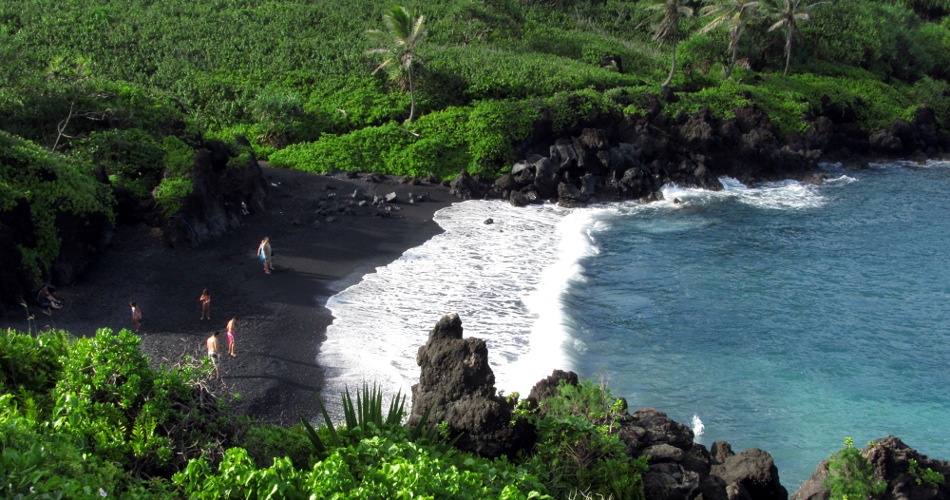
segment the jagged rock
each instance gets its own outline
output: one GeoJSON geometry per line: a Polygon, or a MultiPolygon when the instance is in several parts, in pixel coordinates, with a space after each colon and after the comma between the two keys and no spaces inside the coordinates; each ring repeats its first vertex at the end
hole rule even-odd
{"type": "Polygon", "coordinates": [[[577,374],[571,371],[567,372],[555,369],[551,375],[535,384],[532,388],[526,401],[533,407],[537,407],[537,403],[546,398],[551,397],[557,394],[557,388],[562,384],[567,384],[576,386],[579,382],[577,374]]]}
{"type": "Polygon", "coordinates": [[[869,138],[869,145],[875,152],[889,154],[896,154],[903,150],[903,144],[901,139],[892,134],[890,130],[880,130],[872,134],[869,138]]]}
{"type": "Polygon", "coordinates": [[[511,424],[514,402],[498,396],[494,386],[494,375],[488,363],[486,346],[484,340],[473,338],[463,339],[461,321],[457,313],[443,316],[430,332],[427,343],[418,349],[417,362],[421,369],[419,382],[412,387],[413,401],[409,425],[416,425],[428,411],[428,423],[446,422],[452,435],[458,437],[457,447],[486,457],[511,456],[533,445],[534,429],[520,419],[516,424],[511,424]]]}
{"type": "Polygon", "coordinates": [[[263,201],[267,191],[262,171],[255,158],[249,158],[246,164],[238,168],[228,167],[228,163],[233,154],[227,144],[212,141],[205,150],[197,152],[191,178],[194,189],[184,200],[180,213],[164,221],[162,234],[167,245],[176,248],[191,247],[217,238],[242,224],[240,202],[245,201],[255,212],[264,210],[263,201]]]}
{"type": "Polygon", "coordinates": [[[532,185],[536,189],[539,196],[544,199],[553,199],[557,194],[557,187],[560,181],[559,170],[549,158],[541,158],[532,164],[532,170],[534,174],[532,185]]]}
{"type": "Polygon", "coordinates": [[[510,192],[519,189],[519,185],[512,174],[504,174],[496,180],[494,184],[496,188],[504,192],[510,192]]]}
{"type": "MultiPolygon", "coordinates": [[[[931,459],[911,448],[895,436],[888,437],[874,441],[860,451],[861,455],[868,459],[872,465],[876,479],[886,481],[888,485],[887,490],[877,498],[881,500],[928,499],[941,499],[950,498],[950,462],[931,459]],[[944,476],[944,481],[939,484],[932,484],[923,480],[922,474],[927,468],[944,476]],[[911,459],[917,462],[916,470],[912,471],[911,459]]],[[[824,484],[829,474],[829,459],[820,463],[810,478],[791,496],[791,500],[825,500],[830,498],[830,491],[824,484]]]]}
{"type": "Polygon", "coordinates": [[[755,448],[748,449],[734,455],[729,447],[725,449],[721,447],[712,455],[717,462],[712,467],[711,473],[722,478],[726,484],[726,492],[730,500],[785,500],[789,497],[787,491],[780,483],[777,469],[770,454],[762,450],[755,448]]]}
{"type": "Polygon", "coordinates": [[[688,500],[694,498],[700,484],[700,478],[696,473],[686,470],[678,464],[665,462],[649,466],[650,470],[643,476],[645,497],[649,499],[674,500],[688,500]]]}
{"type": "Polygon", "coordinates": [[[556,166],[559,172],[569,168],[577,166],[578,155],[574,148],[574,144],[572,140],[567,138],[558,138],[551,147],[549,157],[552,164],[556,166]]]}
{"type": "Polygon", "coordinates": [[[464,200],[477,199],[482,199],[488,193],[488,188],[475,179],[464,170],[450,182],[450,192],[454,195],[464,200]]]}

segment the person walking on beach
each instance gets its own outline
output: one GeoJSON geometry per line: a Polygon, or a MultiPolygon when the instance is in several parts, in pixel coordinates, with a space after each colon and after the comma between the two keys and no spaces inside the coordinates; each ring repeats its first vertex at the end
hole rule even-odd
{"type": "Polygon", "coordinates": [[[258,249],[258,255],[261,262],[263,263],[264,273],[269,275],[274,270],[271,259],[272,253],[269,237],[265,236],[261,242],[258,249]]]}
{"type": "Polygon", "coordinates": [[[141,325],[142,318],[142,314],[141,310],[137,305],[135,301],[130,302],[131,312],[131,316],[132,322],[134,326],[134,332],[139,332],[141,325]]]}
{"type": "Polygon", "coordinates": [[[210,320],[210,299],[211,301],[210,293],[206,287],[202,292],[198,300],[201,304],[201,316],[200,320],[210,320]]]}
{"type": "Polygon", "coordinates": [[[228,343],[229,356],[233,357],[237,357],[234,353],[235,336],[234,336],[236,321],[236,317],[232,317],[228,322],[226,326],[226,331],[228,343]]]}
{"type": "Polygon", "coordinates": [[[214,368],[215,376],[219,380],[221,379],[219,369],[218,341],[219,331],[214,331],[212,335],[207,339],[206,343],[209,357],[214,368]]]}

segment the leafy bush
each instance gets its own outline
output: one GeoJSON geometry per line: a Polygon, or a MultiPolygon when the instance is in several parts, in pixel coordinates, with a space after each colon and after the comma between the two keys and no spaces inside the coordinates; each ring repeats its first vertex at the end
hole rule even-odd
{"type": "Polygon", "coordinates": [[[844,440],[844,448],[830,458],[828,464],[829,474],[824,483],[830,490],[832,499],[838,500],[871,498],[885,491],[887,482],[875,478],[872,465],[853,445],[853,439],[849,437],[844,440]]]}
{"type": "MultiPolygon", "coordinates": [[[[17,333],[10,329],[0,333],[0,387],[5,394],[15,395],[19,394],[29,397],[45,395],[51,391],[61,376],[62,366],[61,358],[70,346],[65,332],[59,331],[42,332],[35,337],[17,333]]],[[[17,396],[18,401],[23,405],[27,402],[17,396]]]]}
{"type": "Polygon", "coordinates": [[[922,49],[917,29],[918,20],[913,12],[903,7],[882,2],[868,2],[864,0],[841,0],[832,8],[825,6],[817,8],[814,12],[812,22],[801,24],[804,42],[803,52],[812,54],[812,58],[865,69],[880,76],[911,80],[929,71],[933,64],[932,56],[922,49]]]}
{"type": "Polygon", "coordinates": [[[188,178],[166,178],[161,181],[155,190],[154,194],[154,198],[164,217],[169,218],[177,214],[181,210],[183,202],[187,196],[193,192],[194,188],[192,181],[188,178]]]}
{"type": "Polygon", "coordinates": [[[470,114],[467,141],[472,162],[468,167],[469,173],[493,177],[513,164],[516,159],[514,145],[530,136],[534,124],[540,116],[540,107],[535,103],[528,101],[507,102],[497,101],[479,101],[470,114]]]}
{"type": "Polygon", "coordinates": [[[106,187],[95,180],[92,165],[57,153],[51,153],[30,142],[0,131],[0,212],[12,210],[23,202],[29,209],[34,231],[32,247],[27,240],[19,243],[19,249],[22,255],[21,265],[38,279],[45,275],[59,253],[61,242],[56,231],[56,218],[58,214],[69,213],[82,216],[97,213],[105,214],[111,221],[114,217],[111,194],[106,187]]]}
{"type": "Polygon", "coordinates": [[[276,167],[287,167],[317,173],[340,171],[370,171],[384,173],[400,173],[393,170],[387,160],[393,154],[410,144],[412,137],[407,130],[393,121],[388,124],[377,127],[366,127],[345,135],[326,134],[314,143],[295,144],[274,153],[270,157],[271,164],[276,167]]]}
{"type": "Polygon", "coordinates": [[[86,160],[97,165],[104,167],[111,181],[116,184],[127,188],[138,198],[147,198],[161,180],[164,167],[164,151],[161,144],[154,139],[150,133],[140,129],[111,129],[103,131],[91,133],[88,138],[81,142],[81,153],[86,160]]]}
{"type": "Polygon", "coordinates": [[[218,412],[215,400],[199,401],[202,395],[193,388],[200,375],[195,368],[185,367],[174,372],[151,370],[147,358],[139,351],[140,338],[125,329],[116,334],[107,329],[100,329],[94,337],[75,340],[63,367],[63,376],[51,394],[55,401],[51,419],[57,431],[76,437],[84,449],[104,459],[121,465],[128,470],[149,476],[168,474],[191,457],[214,453],[219,443],[213,432],[225,430],[216,419],[218,412]]]}
{"type": "Polygon", "coordinates": [[[908,473],[915,477],[915,480],[918,485],[925,483],[932,485],[940,485],[946,480],[942,473],[935,471],[929,467],[921,468],[917,460],[913,459],[909,459],[909,468],[908,473]]]}
{"type": "Polygon", "coordinates": [[[410,430],[401,424],[404,414],[404,398],[397,394],[384,412],[382,392],[377,387],[364,386],[353,401],[348,389],[343,395],[344,423],[335,426],[321,400],[320,405],[326,425],[317,429],[303,421],[314,451],[321,460],[308,469],[297,467],[287,458],[275,458],[269,467],[258,467],[243,448],[230,448],[214,474],[206,459],[192,460],[185,469],[174,476],[173,480],[185,496],[192,498],[244,497],[249,498],[441,498],[481,499],[486,498],[513,499],[545,498],[543,485],[527,470],[503,459],[489,460],[458,451],[423,431],[424,423],[410,430]]]}
{"type": "Polygon", "coordinates": [[[561,384],[556,395],[541,401],[537,420],[538,438],[535,450],[526,465],[537,471],[542,481],[556,498],[567,498],[580,493],[620,499],[644,499],[642,476],[647,470],[646,457],[634,459],[625,454],[626,447],[612,431],[615,421],[626,414],[626,406],[623,400],[613,398],[607,389],[590,381],[586,381],[578,385],[561,384]]]}
{"type": "Polygon", "coordinates": [[[24,414],[13,402],[13,396],[4,393],[0,398],[0,482],[4,498],[99,498],[101,494],[116,493],[127,480],[121,467],[98,456],[85,453],[71,436],[49,431],[38,415],[24,414]]]}

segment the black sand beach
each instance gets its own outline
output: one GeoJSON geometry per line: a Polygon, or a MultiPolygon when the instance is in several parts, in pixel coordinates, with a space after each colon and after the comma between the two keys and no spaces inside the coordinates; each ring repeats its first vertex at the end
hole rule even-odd
{"type": "MultiPolygon", "coordinates": [[[[269,190],[265,210],[246,215],[243,227],[221,238],[184,251],[165,247],[158,230],[143,225],[118,227],[110,249],[78,283],[56,290],[67,306],[50,317],[35,309],[37,326],[67,329],[75,335],[91,335],[99,328],[132,329],[129,301],[136,301],[144,315],[141,348],[155,366],[176,364],[186,355],[205,356],[205,339],[215,330],[220,331],[222,382],[212,381],[211,388],[220,395],[240,395],[235,405],[239,411],[273,423],[291,424],[298,422],[298,414],[317,416],[316,396],[323,386],[323,372],[314,362],[326,328],[334,319],[323,306],[329,296],[358,281],[363,275],[398,258],[406,250],[422,243],[441,230],[431,218],[435,212],[457,200],[442,185],[405,185],[392,180],[376,182],[264,168],[269,190]],[[399,209],[384,217],[356,210],[354,215],[320,215],[319,203],[329,197],[348,198],[358,189],[370,198],[396,192],[399,202],[389,205],[399,209]],[[255,253],[263,236],[271,237],[276,273],[265,275],[255,253]],[[237,316],[235,357],[228,357],[225,325],[232,316],[237,316]],[[211,294],[211,321],[200,321],[199,294],[207,287],[211,294]],[[429,199],[418,203],[408,204],[409,193],[429,199]]],[[[0,325],[26,331],[27,322],[16,314],[9,314],[0,325]]]]}

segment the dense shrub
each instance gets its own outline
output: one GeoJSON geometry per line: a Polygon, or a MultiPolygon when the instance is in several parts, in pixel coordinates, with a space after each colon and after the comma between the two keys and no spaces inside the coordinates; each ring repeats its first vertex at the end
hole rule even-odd
{"type": "Polygon", "coordinates": [[[830,489],[831,498],[836,499],[861,498],[872,498],[884,492],[887,485],[885,481],[875,477],[872,465],[853,445],[853,440],[849,437],[844,440],[844,448],[830,458],[828,464],[828,476],[823,484],[830,489]]]}
{"type": "Polygon", "coordinates": [[[537,424],[538,438],[534,453],[528,461],[527,466],[537,471],[550,492],[557,498],[570,498],[580,494],[620,499],[644,499],[642,476],[648,469],[645,456],[635,459],[626,455],[626,446],[613,431],[617,420],[627,414],[627,408],[623,401],[612,397],[606,387],[586,381],[578,385],[560,384],[556,396],[542,400],[538,416],[528,416],[537,424]]]}
{"type": "Polygon", "coordinates": [[[802,52],[811,54],[811,58],[864,69],[883,77],[893,77],[904,80],[912,80],[929,71],[934,65],[933,54],[923,49],[917,26],[920,22],[913,12],[903,7],[882,2],[870,2],[863,0],[840,0],[834,6],[824,5],[814,11],[812,22],[802,24],[803,42],[802,52]]]}
{"type": "Polygon", "coordinates": [[[173,370],[153,370],[138,347],[141,339],[127,331],[116,333],[101,329],[95,337],[71,339],[62,331],[43,332],[35,337],[7,330],[0,340],[0,364],[4,391],[0,398],[0,484],[4,485],[6,497],[33,492],[53,498],[95,498],[101,495],[160,496],[169,494],[167,479],[192,457],[220,457],[220,443],[235,433],[226,419],[222,419],[218,401],[199,386],[208,368],[186,363],[173,370]],[[15,359],[19,366],[9,363],[15,359]]]}
{"type": "Polygon", "coordinates": [[[44,277],[59,253],[61,243],[55,225],[57,215],[61,213],[84,215],[100,213],[113,218],[111,193],[104,186],[94,179],[92,165],[60,154],[47,151],[30,142],[0,131],[0,212],[11,210],[19,204],[24,203],[29,207],[34,233],[31,246],[29,241],[20,242],[19,249],[22,255],[21,265],[38,279],[44,277]]]}

